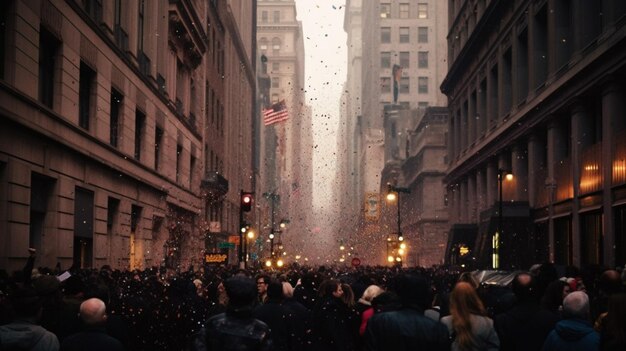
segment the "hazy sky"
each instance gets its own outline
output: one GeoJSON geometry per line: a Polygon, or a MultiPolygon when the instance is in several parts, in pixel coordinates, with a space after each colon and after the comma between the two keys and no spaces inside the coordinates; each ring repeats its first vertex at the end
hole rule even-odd
{"type": "Polygon", "coordinates": [[[347,52],[346,47],[346,34],[343,29],[344,7],[344,1],[322,0],[296,0],[298,19],[302,22],[304,34],[305,56],[305,85],[307,104],[311,106],[312,111],[314,142],[317,146],[315,150],[313,161],[314,173],[313,199],[315,207],[319,209],[328,201],[331,195],[333,179],[335,175],[336,151],[337,130],[339,121],[339,106],[342,87],[346,79],[347,52]]]}

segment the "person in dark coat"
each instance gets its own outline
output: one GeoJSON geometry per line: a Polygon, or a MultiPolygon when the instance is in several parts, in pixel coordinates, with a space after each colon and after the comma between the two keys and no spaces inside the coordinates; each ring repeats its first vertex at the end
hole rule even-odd
{"type": "Polygon", "coordinates": [[[600,334],[600,349],[603,351],[621,351],[626,350],[626,292],[622,292],[611,295],[608,302],[608,311],[603,317],[601,321],[600,334]]]}
{"type": "Polygon", "coordinates": [[[554,329],[548,336],[543,346],[543,350],[548,351],[594,351],[599,350],[600,340],[600,336],[593,328],[590,318],[590,310],[589,299],[586,293],[581,291],[576,291],[567,295],[563,302],[563,319],[557,323],[554,329]]]}
{"type": "Polygon", "coordinates": [[[313,350],[323,350],[327,351],[332,350],[350,351],[355,349],[352,333],[352,326],[351,311],[347,305],[342,301],[343,290],[340,281],[332,279],[328,279],[320,285],[319,294],[319,299],[312,312],[312,342],[313,350]]]}
{"type": "Polygon", "coordinates": [[[264,304],[258,305],[253,312],[254,317],[266,323],[271,330],[274,350],[280,351],[293,349],[293,343],[291,339],[294,334],[292,330],[294,326],[290,318],[290,312],[286,307],[282,305],[283,297],[283,288],[281,283],[277,281],[271,280],[267,288],[267,298],[264,304]]]}
{"type": "Polygon", "coordinates": [[[59,342],[57,337],[52,333],[39,325],[38,321],[41,315],[42,307],[41,303],[34,289],[27,287],[21,287],[11,292],[9,296],[9,301],[13,310],[15,317],[11,323],[0,326],[0,350],[22,350],[45,351],[55,351],[59,349],[59,342]]]}
{"type": "Polygon", "coordinates": [[[500,341],[500,350],[505,351],[513,350],[516,351],[525,351],[540,350],[547,336],[554,327],[560,318],[557,314],[548,310],[541,308],[536,295],[534,287],[534,277],[527,273],[519,273],[514,278],[512,284],[512,288],[516,301],[512,308],[505,312],[498,315],[494,318],[494,325],[500,341]]]}
{"type": "Polygon", "coordinates": [[[443,324],[424,316],[424,311],[430,304],[430,292],[428,282],[421,276],[401,274],[397,279],[392,289],[395,290],[401,301],[403,307],[398,310],[374,314],[369,320],[365,331],[364,350],[392,350],[396,351],[409,350],[450,350],[450,343],[448,330],[443,324]]]}
{"type": "Polygon", "coordinates": [[[308,342],[310,339],[311,328],[310,323],[310,316],[311,312],[304,306],[293,298],[294,289],[289,282],[282,282],[283,292],[283,298],[282,305],[287,308],[292,325],[292,332],[294,333],[292,341],[292,350],[304,350],[308,346],[308,342]]]}
{"type": "Polygon", "coordinates": [[[90,298],[81,303],[79,311],[80,317],[85,327],[83,331],[69,336],[63,340],[60,350],[66,351],[92,350],[97,351],[120,351],[124,350],[122,343],[118,340],[110,336],[106,332],[106,324],[107,318],[105,302],[97,298],[90,298]]]}
{"type": "Polygon", "coordinates": [[[208,319],[205,326],[194,340],[193,350],[205,350],[209,351],[218,350],[227,351],[272,350],[273,346],[269,328],[267,324],[253,317],[252,312],[258,296],[255,280],[242,276],[235,276],[228,279],[224,284],[228,299],[228,303],[226,312],[214,316],[208,319]]]}

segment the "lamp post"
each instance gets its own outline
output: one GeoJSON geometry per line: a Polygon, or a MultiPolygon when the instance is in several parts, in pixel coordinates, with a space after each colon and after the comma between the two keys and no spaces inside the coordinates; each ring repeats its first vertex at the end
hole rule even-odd
{"type": "Polygon", "coordinates": [[[263,196],[267,198],[267,199],[271,201],[271,227],[269,236],[270,242],[270,256],[272,260],[274,257],[274,241],[276,229],[275,228],[275,202],[280,199],[280,195],[277,194],[272,192],[273,193],[263,193],[263,196]]]}
{"type": "Polygon", "coordinates": [[[410,194],[410,189],[402,187],[397,187],[387,183],[388,188],[387,191],[387,201],[395,201],[397,198],[397,227],[398,241],[403,241],[403,238],[401,229],[400,206],[400,193],[410,194]]]}
{"type": "Polygon", "coordinates": [[[500,238],[502,235],[503,213],[503,181],[505,177],[508,180],[510,180],[514,177],[510,170],[498,168],[498,173],[499,200],[498,217],[498,230],[492,240],[493,253],[492,260],[492,268],[497,269],[499,268],[499,260],[500,238]]]}
{"type": "MultiPolygon", "coordinates": [[[[389,246],[391,245],[395,248],[396,245],[404,245],[403,241],[404,239],[402,233],[401,227],[400,208],[400,193],[410,194],[410,188],[398,187],[394,186],[388,183],[387,195],[386,197],[388,201],[393,201],[397,200],[397,243],[389,238],[388,237],[387,246],[389,252],[389,246]]],[[[397,251],[400,256],[396,257],[396,263],[401,263],[401,253],[399,252],[404,252],[404,248],[402,248],[397,251]]],[[[388,254],[387,258],[390,263],[393,262],[393,257],[388,254]]]]}

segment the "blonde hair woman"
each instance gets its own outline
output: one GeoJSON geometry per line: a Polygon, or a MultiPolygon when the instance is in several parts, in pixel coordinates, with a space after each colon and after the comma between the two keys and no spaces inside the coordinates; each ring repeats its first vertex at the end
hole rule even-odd
{"type": "Polygon", "coordinates": [[[493,321],[487,317],[486,311],[474,288],[470,283],[464,282],[458,282],[454,288],[450,296],[450,315],[442,318],[440,321],[446,325],[453,340],[452,350],[457,351],[499,350],[499,340],[493,325],[493,321]]]}

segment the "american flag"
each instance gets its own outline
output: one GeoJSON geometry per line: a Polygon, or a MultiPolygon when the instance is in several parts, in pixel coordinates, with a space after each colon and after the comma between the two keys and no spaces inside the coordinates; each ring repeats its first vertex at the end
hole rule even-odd
{"type": "Polygon", "coordinates": [[[289,116],[287,108],[284,100],[282,100],[263,110],[263,117],[264,125],[269,125],[287,120],[289,116]]]}

